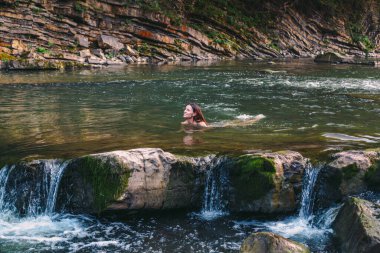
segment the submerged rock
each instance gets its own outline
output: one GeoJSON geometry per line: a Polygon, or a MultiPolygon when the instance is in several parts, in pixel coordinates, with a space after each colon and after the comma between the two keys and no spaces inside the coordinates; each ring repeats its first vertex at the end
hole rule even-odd
{"type": "Polygon", "coordinates": [[[315,57],[314,61],[318,63],[323,63],[348,64],[367,65],[374,66],[378,65],[378,61],[374,60],[369,60],[362,58],[356,58],[351,55],[352,56],[345,56],[340,54],[336,52],[330,52],[326,53],[320,54],[315,57]]]}
{"type": "Polygon", "coordinates": [[[345,151],[332,155],[333,161],[322,168],[316,183],[316,190],[317,194],[316,205],[317,208],[324,208],[330,206],[332,203],[341,201],[345,197],[349,195],[358,194],[366,191],[369,189],[377,189],[380,182],[380,172],[379,168],[380,152],[374,150],[372,151],[358,151],[355,150],[351,151],[345,151]]]}
{"type": "Polygon", "coordinates": [[[371,253],[380,252],[380,205],[358,198],[349,198],[344,204],[337,216],[333,224],[333,228],[340,243],[341,249],[342,252],[353,253],[361,252],[362,253],[371,253]]]}
{"type": "Polygon", "coordinates": [[[230,208],[233,211],[242,211],[266,213],[277,213],[292,212],[296,210],[300,200],[300,196],[302,189],[302,178],[307,163],[307,159],[303,158],[300,153],[291,151],[283,151],[285,152],[254,154],[241,156],[236,159],[235,165],[231,168],[230,177],[232,190],[230,208]]]}
{"type": "Polygon", "coordinates": [[[282,252],[303,253],[309,253],[310,251],[306,246],[302,244],[285,238],[276,234],[268,232],[260,232],[258,233],[254,233],[245,239],[240,249],[240,253],[277,253],[282,252]]]}

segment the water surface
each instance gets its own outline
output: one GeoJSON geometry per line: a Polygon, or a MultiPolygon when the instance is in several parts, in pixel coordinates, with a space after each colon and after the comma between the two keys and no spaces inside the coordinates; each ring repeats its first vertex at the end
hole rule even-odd
{"type": "Polygon", "coordinates": [[[0,158],[2,162],[17,161],[23,158],[68,158],[97,152],[144,147],[160,147],[167,151],[182,154],[200,154],[220,152],[239,152],[247,150],[278,150],[289,149],[299,151],[310,157],[318,157],[337,150],[378,147],[380,140],[380,71],[376,68],[364,66],[334,65],[319,65],[309,61],[299,60],[279,62],[272,64],[249,61],[235,62],[203,63],[185,66],[129,66],[125,68],[61,72],[57,71],[39,72],[2,72],[0,80],[0,158]],[[195,101],[201,105],[207,120],[213,124],[227,120],[244,119],[263,113],[266,117],[254,125],[246,127],[217,128],[188,133],[179,127],[184,106],[190,101],[195,101]]]}

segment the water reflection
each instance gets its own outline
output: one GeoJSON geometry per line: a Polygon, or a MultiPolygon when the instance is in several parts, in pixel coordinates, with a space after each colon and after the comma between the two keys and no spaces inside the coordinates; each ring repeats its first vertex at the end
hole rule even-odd
{"type": "Polygon", "coordinates": [[[270,65],[259,62],[241,62],[209,63],[185,66],[132,66],[120,69],[88,70],[65,72],[12,72],[2,73],[0,89],[0,159],[18,159],[29,156],[48,158],[65,158],[96,152],[143,147],[159,147],[171,152],[214,152],[259,149],[268,150],[295,149],[302,152],[319,153],[332,147],[347,148],[377,147],[380,141],[377,137],[380,132],[377,117],[380,107],[378,99],[380,95],[380,73],[374,68],[358,66],[341,66],[319,65],[302,61],[280,62],[270,65]],[[226,128],[215,128],[199,133],[188,133],[178,132],[178,125],[182,118],[181,112],[185,102],[190,100],[199,103],[209,122],[225,122],[236,120],[239,116],[264,114],[266,118],[250,126],[226,128]],[[283,72],[262,73],[266,69],[283,72]]]}

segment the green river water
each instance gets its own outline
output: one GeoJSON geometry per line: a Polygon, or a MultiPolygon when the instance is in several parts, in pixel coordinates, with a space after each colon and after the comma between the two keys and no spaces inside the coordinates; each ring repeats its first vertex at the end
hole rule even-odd
{"type": "Polygon", "coordinates": [[[187,155],[200,155],[219,152],[243,152],[247,150],[268,150],[275,151],[287,149],[299,151],[305,156],[320,159],[337,150],[373,148],[379,147],[380,137],[380,69],[366,66],[316,64],[310,60],[295,60],[291,61],[279,61],[274,64],[264,62],[244,61],[153,66],[145,65],[92,70],[31,72],[0,72],[0,155],[1,163],[13,162],[22,159],[53,158],[69,158],[98,152],[146,147],[158,147],[170,152],[187,155]],[[190,100],[200,104],[208,122],[215,124],[228,120],[246,119],[262,113],[266,117],[255,124],[247,127],[210,128],[204,131],[189,132],[182,130],[180,124],[184,107],[190,100]]]}

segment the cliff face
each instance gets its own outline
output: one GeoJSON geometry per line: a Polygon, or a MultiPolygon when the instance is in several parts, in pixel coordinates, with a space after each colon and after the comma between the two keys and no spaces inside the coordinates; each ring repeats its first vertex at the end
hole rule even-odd
{"type": "Polygon", "coordinates": [[[61,68],[70,66],[87,65],[122,64],[134,62],[162,62],[228,58],[252,58],[256,59],[284,57],[312,57],[321,52],[332,51],[348,55],[363,56],[367,55],[376,57],[380,55],[380,5],[378,0],[363,1],[362,6],[356,10],[354,18],[343,11],[332,15],[318,9],[304,10],[300,7],[306,5],[308,1],[226,1],[218,0],[208,1],[192,0],[160,1],[126,0],[122,1],[110,0],[85,0],[81,1],[63,0],[0,0],[0,67],[12,69],[25,68],[61,68]]]}

